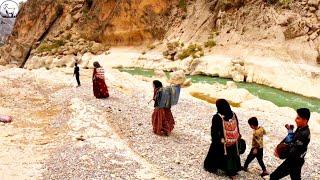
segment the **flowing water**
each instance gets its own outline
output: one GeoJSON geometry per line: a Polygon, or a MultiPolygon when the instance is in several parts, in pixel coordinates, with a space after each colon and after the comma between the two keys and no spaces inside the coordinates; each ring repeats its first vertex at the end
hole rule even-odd
{"type": "MultiPolygon", "coordinates": [[[[305,107],[310,109],[311,111],[320,113],[320,99],[307,97],[293,93],[288,92],[278,89],[254,83],[236,82],[237,87],[246,89],[252,94],[262,99],[270,101],[280,107],[290,107],[294,109],[305,107]]],[[[186,77],[191,79],[193,83],[199,82],[211,84],[215,83],[226,84],[227,81],[233,81],[230,79],[200,75],[190,75],[186,77]]],[[[126,72],[132,75],[141,75],[146,77],[150,77],[154,76],[154,71],[146,69],[138,68],[120,68],[119,70],[122,72],[126,72]]],[[[169,71],[165,74],[169,77],[169,71]]]]}

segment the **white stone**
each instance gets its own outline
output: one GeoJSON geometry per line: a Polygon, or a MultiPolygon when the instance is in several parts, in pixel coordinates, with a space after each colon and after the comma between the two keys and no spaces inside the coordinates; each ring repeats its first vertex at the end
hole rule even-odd
{"type": "Polygon", "coordinates": [[[174,72],[170,73],[170,79],[168,81],[169,83],[174,84],[178,84],[182,85],[186,80],[186,77],[183,70],[181,70],[174,72]]]}

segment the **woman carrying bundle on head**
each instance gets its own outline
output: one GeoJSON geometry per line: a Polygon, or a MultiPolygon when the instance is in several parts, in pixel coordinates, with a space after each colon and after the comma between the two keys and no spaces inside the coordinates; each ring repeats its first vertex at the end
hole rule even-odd
{"type": "Polygon", "coordinates": [[[97,98],[105,98],[109,97],[108,89],[106,84],[105,81],[104,70],[98,62],[94,62],[93,65],[94,65],[94,69],[92,78],[93,84],[93,88],[94,96],[97,98]]]}

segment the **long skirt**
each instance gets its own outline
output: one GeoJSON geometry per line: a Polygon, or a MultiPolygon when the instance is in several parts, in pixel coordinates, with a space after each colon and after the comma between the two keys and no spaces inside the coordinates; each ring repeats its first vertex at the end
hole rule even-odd
{"type": "Polygon", "coordinates": [[[105,98],[109,97],[108,89],[106,84],[104,80],[105,79],[101,79],[97,78],[98,79],[93,80],[93,88],[94,96],[97,98],[105,98]]]}
{"type": "Polygon", "coordinates": [[[174,127],[175,122],[172,114],[170,108],[155,108],[153,114],[152,113],[152,118],[153,132],[158,135],[169,135],[172,131],[174,127]]]}

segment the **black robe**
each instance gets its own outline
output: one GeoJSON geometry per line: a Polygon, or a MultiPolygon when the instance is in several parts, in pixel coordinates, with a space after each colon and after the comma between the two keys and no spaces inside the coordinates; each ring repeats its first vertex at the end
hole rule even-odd
{"type": "MultiPolygon", "coordinates": [[[[222,121],[221,117],[217,114],[215,114],[212,119],[211,134],[211,138],[212,142],[209,149],[208,153],[204,162],[204,169],[209,172],[214,173],[216,173],[217,169],[221,169],[222,170],[229,176],[233,176],[237,174],[237,173],[241,168],[240,155],[239,157],[236,145],[231,146],[227,148],[227,155],[224,155],[224,145],[221,141],[222,138],[224,138],[223,128],[222,121]]],[[[240,134],[240,130],[238,128],[239,132],[240,134]]],[[[238,119],[237,122],[238,124],[238,119]]]]}

